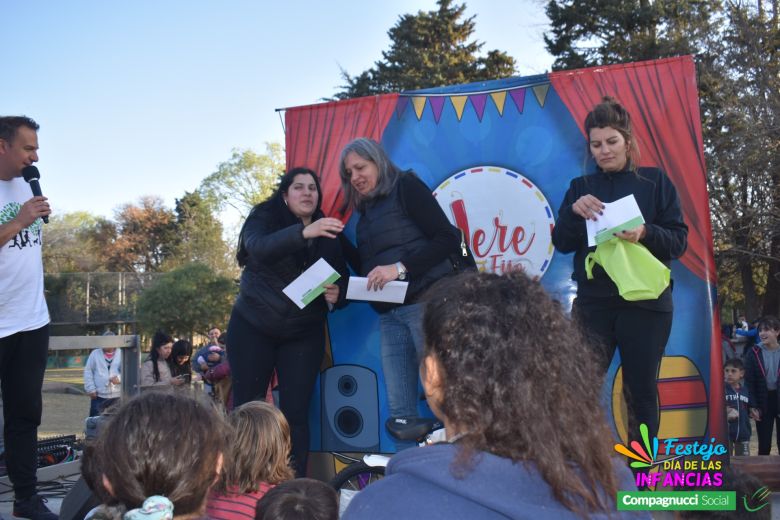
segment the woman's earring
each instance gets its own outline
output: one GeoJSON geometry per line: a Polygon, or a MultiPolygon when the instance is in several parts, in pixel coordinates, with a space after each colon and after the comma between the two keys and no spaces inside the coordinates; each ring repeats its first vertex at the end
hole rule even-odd
{"type": "Polygon", "coordinates": [[[286,206],[288,206],[288,202],[287,199],[283,199],[284,202],[286,206]]]}

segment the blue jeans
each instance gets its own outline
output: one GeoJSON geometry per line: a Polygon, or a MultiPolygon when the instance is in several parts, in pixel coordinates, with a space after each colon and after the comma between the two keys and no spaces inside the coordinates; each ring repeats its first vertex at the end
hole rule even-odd
{"type": "Polygon", "coordinates": [[[397,307],[380,315],[381,349],[382,368],[384,373],[389,412],[391,417],[410,416],[418,416],[418,386],[419,360],[423,350],[423,337],[422,324],[423,308],[422,304],[410,304],[397,307]]]}
{"type": "Polygon", "coordinates": [[[91,399],[90,406],[89,417],[100,416],[105,408],[112,405],[118,401],[118,398],[105,398],[98,396],[94,399],[91,399]]]}

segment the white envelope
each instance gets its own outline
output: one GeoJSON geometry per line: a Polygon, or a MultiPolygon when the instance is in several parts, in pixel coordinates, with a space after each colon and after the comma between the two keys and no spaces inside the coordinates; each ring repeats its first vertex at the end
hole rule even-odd
{"type": "Polygon", "coordinates": [[[367,290],[368,279],[364,277],[357,277],[351,276],[349,279],[346,299],[354,300],[373,301],[396,303],[403,304],[408,286],[408,282],[400,281],[393,281],[389,282],[380,290],[367,290]]]}

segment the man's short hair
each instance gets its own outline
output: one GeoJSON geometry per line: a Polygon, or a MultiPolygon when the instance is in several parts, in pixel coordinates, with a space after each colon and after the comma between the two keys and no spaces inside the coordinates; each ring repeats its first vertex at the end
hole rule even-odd
{"type": "Polygon", "coordinates": [[[780,330],[780,319],[775,316],[769,315],[770,316],[765,316],[758,320],[757,328],[759,331],[767,329],[776,330],[780,330]]]}
{"type": "Polygon", "coordinates": [[[0,138],[8,143],[12,143],[16,135],[18,128],[24,126],[36,131],[39,129],[39,125],[31,118],[24,116],[0,116],[0,138]]]}
{"type": "Polygon", "coordinates": [[[723,365],[724,369],[727,367],[732,367],[737,369],[738,370],[745,370],[744,364],[742,360],[738,358],[730,358],[725,361],[723,365]]]}

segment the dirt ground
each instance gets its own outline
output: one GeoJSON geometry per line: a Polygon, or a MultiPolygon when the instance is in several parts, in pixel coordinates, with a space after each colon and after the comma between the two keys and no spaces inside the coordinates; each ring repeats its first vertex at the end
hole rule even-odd
{"type": "Polygon", "coordinates": [[[82,438],[84,434],[85,420],[88,414],[91,399],[86,395],[77,393],[83,391],[83,368],[69,368],[67,369],[48,369],[45,375],[43,398],[43,412],[42,423],[39,429],[39,438],[57,435],[75,434],[82,438]]]}

